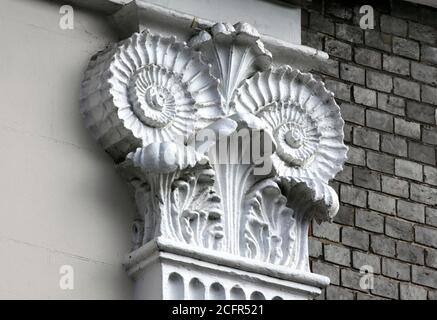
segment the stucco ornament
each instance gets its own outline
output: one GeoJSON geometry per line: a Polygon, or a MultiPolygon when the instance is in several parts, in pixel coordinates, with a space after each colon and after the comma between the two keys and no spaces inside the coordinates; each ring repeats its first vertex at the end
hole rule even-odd
{"type": "MultiPolygon", "coordinates": [[[[93,57],[82,84],[81,110],[87,126],[118,165],[120,171],[132,188],[137,206],[133,237],[133,250],[126,263],[129,274],[137,278],[145,267],[143,262],[155,249],[230,268],[313,285],[318,282],[309,276],[307,233],[311,219],[330,220],[338,210],[338,197],[328,183],[342,168],[347,150],[343,142],[343,121],[332,93],[326,90],[323,84],[310,75],[287,66],[277,66],[253,27],[244,23],[233,25],[219,23],[194,35],[188,44],[145,31],[137,34],[93,57]]],[[[184,282],[184,271],[177,270],[168,274],[168,287],[184,282]]],[[[200,273],[198,277],[186,280],[207,287],[207,279],[200,273]]],[[[242,284],[250,285],[234,275],[233,290],[242,290],[242,284]]],[[[269,295],[267,286],[264,292],[259,292],[253,297],[269,295]]],[[[181,298],[186,298],[195,293],[189,289],[181,298]]],[[[281,298],[293,297],[295,288],[281,298]]],[[[209,290],[218,290],[215,283],[209,290]]],[[[307,294],[314,297],[316,291],[307,294]]]]}
{"type": "Polygon", "coordinates": [[[203,61],[200,53],[189,48],[186,44],[178,42],[174,37],[163,37],[145,32],[136,34],[122,42],[93,57],[82,84],[81,110],[87,126],[102,145],[117,161],[123,160],[127,153],[138,147],[145,146],[154,142],[172,141],[178,137],[185,138],[194,133],[196,129],[217,119],[223,115],[220,104],[221,100],[218,91],[218,80],[211,76],[208,64],[203,61]]]}

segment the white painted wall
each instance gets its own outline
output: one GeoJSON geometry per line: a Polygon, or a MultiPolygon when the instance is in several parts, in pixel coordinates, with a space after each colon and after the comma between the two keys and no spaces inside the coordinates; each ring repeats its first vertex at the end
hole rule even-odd
{"type": "Polygon", "coordinates": [[[134,210],[123,181],[116,173],[111,160],[94,141],[84,128],[79,111],[79,88],[83,72],[91,55],[104,47],[106,43],[117,40],[103,17],[75,9],[75,30],[63,31],[58,27],[60,5],[45,0],[2,0],[0,14],[0,37],[1,41],[0,60],[0,178],[0,298],[57,298],[61,299],[76,298],[100,299],[105,298],[132,298],[131,283],[121,266],[122,257],[129,250],[131,216],[134,210]],[[71,291],[61,290],[59,286],[59,267],[65,264],[73,266],[75,271],[75,289],[71,291]]]}

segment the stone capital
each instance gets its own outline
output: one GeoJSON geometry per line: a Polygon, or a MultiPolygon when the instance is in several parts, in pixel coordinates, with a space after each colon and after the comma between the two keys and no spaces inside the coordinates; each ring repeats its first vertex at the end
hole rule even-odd
{"type": "Polygon", "coordinates": [[[86,126],[112,159],[130,187],[137,206],[136,218],[133,224],[132,251],[127,256],[125,265],[128,273],[135,281],[135,296],[139,299],[308,299],[316,297],[329,282],[328,278],[309,272],[308,227],[312,219],[319,221],[331,220],[338,211],[338,196],[328,183],[342,168],[348,150],[343,142],[343,121],[332,93],[310,74],[304,72],[323,55],[302,46],[293,45],[261,35],[249,24],[242,22],[235,24],[210,22],[135,0],[113,17],[120,23],[135,14],[136,19],[129,30],[137,31],[95,55],[91,60],[82,83],[81,110],[86,126]],[[149,27],[147,18],[153,16],[149,27]]]}

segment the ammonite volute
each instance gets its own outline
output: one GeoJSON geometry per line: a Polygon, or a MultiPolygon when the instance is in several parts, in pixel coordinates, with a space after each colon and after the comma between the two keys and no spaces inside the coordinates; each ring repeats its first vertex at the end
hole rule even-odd
{"type": "Polygon", "coordinates": [[[256,74],[241,85],[235,95],[231,107],[238,112],[252,112],[265,121],[272,133],[277,145],[276,153],[272,157],[273,163],[278,174],[283,177],[290,177],[298,180],[313,179],[325,182],[334,177],[341,169],[346,156],[347,149],[343,143],[343,127],[344,123],[340,115],[340,111],[331,93],[324,88],[322,83],[317,81],[309,74],[302,73],[289,67],[285,67],[274,70],[270,70],[256,74]]]}
{"type": "Polygon", "coordinates": [[[210,123],[222,115],[221,100],[218,90],[218,82],[210,73],[210,66],[203,61],[201,54],[172,38],[157,36],[145,32],[136,34],[118,45],[99,54],[92,59],[82,84],[81,111],[86,120],[86,124],[106,150],[118,161],[135,148],[148,145],[154,142],[172,141],[178,139],[185,139],[194,133],[196,129],[210,123]],[[95,87],[95,83],[103,83],[105,86],[95,87]],[[97,78],[105,81],[95,81],[97,78]]]}

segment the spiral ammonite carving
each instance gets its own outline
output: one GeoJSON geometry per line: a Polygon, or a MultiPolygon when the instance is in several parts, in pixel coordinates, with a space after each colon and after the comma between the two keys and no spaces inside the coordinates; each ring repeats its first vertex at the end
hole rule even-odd
{"type": "Polygon", "coordinates": [[[82,85],[81,110],[87,125],[106,150],[117,160],[121,160],[129,152],[137,148],[154,142],[175,141],[185,140],[198,129],[217,119],[222,115],[221,100],[218,90],[218,81],[210,73],[210,66],[203,61],[201,54],[188,47],[185,43],[176,42],[175,38],[162,37],[146,32],[136,34],[112,48],[97,55],[91,62],[82,85]]]}
{"type": "Polygon", "coordinates": [[[285,67],[255,74],[252,78],[247,80],[240,86],[235,95],[231,107],[238,112],[251,112],[263,119],[272,133],[277,145],[276,151],[272,156],[273,164],[278,174],[283,177],[291,177],[298,180],[310,178],[325,182],[332,178],[342,169],[342,165],[346,158],[347,149],[343,142],[343,127],[344,123],[340,115],[340,111],[331,93],[326,90],[321,82],[316,81],[311,75],[302,73],[289,67],[285,67]]]}

